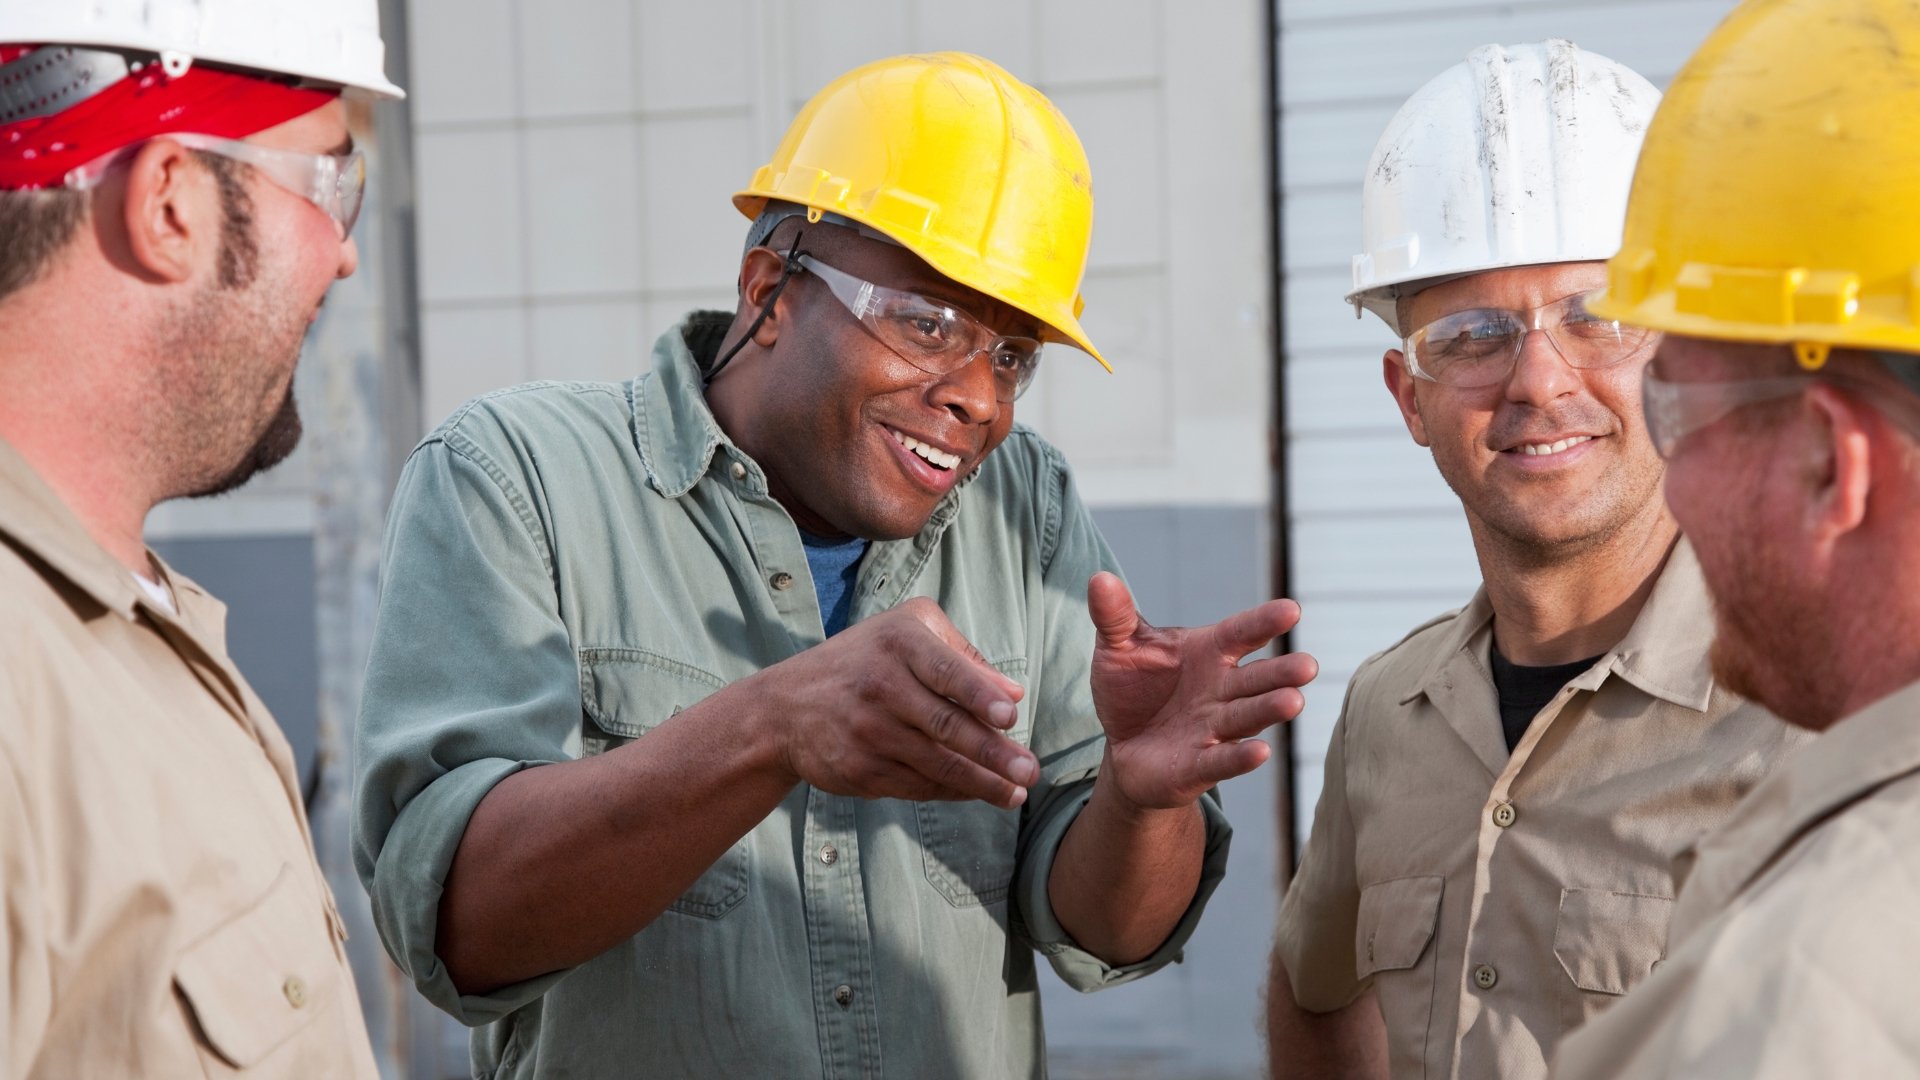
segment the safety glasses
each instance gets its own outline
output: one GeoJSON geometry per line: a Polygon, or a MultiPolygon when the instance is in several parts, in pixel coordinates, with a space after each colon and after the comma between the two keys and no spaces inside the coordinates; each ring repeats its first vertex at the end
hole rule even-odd
{"type": "Polygon", "coordinates": [[[796,255],[798,265],[818,278],[875,339],[915,367],[930,374],[942,376],[958,370],[983,353],[988,356],[999,402],[1013,402],[1027,388],[1036,373],[1042,343],[1032,338],[996,334],[972,316],[949,305],[918,294],[877,285],[828,266],[810,254],[796,255]]]}
{"type": "Polygon", "coordinates": [[[1465,388],[1490,386],[1507,380],[1531,332],[1543,332],[1558,354],[1573,368],[1584,370],[1607,368],[1621,363],[1639,353],[1658,336],[1654,332],[1594,316],[1585,306],[1589,293],[1575,293],[1534,309],[1475,308],[1452,313],[1419,327],[1403,339],[1403,351],[1414,376],[1447,385],[1465,388]]]}
{"type": "MultiPolygon", "coordinates": [[[[332,218],[343,241],[351,232],[364,198],[366,171],[364,153],[357,149],[343,155],[313,154],[261,146],[247,142],[203,134],[170,132],[154,138],[166,138],[188,148],[211,153],[252,166],[278,185],[312,202],[332,218]]],[[[145,145],[145,141],[122,148],[70,171],[64,180],[67,188],[84,191],[96,186],[112,166],[145,145]]]]}

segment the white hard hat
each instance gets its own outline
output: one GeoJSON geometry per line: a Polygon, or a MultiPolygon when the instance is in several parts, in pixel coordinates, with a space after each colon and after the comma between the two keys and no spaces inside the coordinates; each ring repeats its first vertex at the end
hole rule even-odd
{"type": "Polygon", "coordinates": [[[1607,259],[1620,248],[1628,196],[1639,147],[1661,95],[1647,80],[1621,64],[1557,38],[1538,44],[1480,47],[1417,91],[1393,117],[1372,153],[1362,187],[1362,252],[1353,258],[1353,290],[1345,299],[1380,316],[1400,334],[1394,301],[1446,280],[1502,267],[1607,259]]]}
{"type": "Polygon", "coordinates": [[[171,74],[179,74],[196,61],[286,74],[341,87],[352,97],[402,99],[405,93],[386,78],[376,0],[35,0],[6,3],[0,13],[0,42],[94,46],[157,53],[171,74]]]}

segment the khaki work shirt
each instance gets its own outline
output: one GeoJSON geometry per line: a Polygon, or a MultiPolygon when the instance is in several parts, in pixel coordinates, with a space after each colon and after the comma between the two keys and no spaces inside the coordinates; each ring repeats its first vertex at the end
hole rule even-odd
{"type": "Polygon", "coordinates": [[[1920,684],[1914,684],[1844,720],[1797,754],[1753,793],[1719,830],[1700,841],[1677,906],[1666,963],[1616,1009],[1568,1039],[1555,1059],[1555,1078],[1607,1077],[1878,1078],[1920,1075],[1920,1022],[1916,1022],[1915,967],[1920,964],[1920,684]]]}
{"type": "Polygon", "coordinates": [[[377,1073],[343,949],[344,930],[311,849],[288,743],[224,652],[224,606],[184,578],[163,570],[180,615],[156,607],[16,452],[0,441],[0,1074],[9,1080],[129,1077],[375,1077],[377,1073]]]}
{"type": "Polygon", "coordinates": [[[1359,669],[1333,736],[1309,844],[1283,904],[1276,947],[1300,1006],[1317,1012],[1338,1010],[1372,986],[1385,1019],[1393,1077],[1539,1077],[1558,1038],[1627,992],[1661,958],[1675,890],[1672,859],[1729,811],[1803,735],[1716,685],[1706,660],[1713,622],[1694,554],[1681,540],[1626,637],[1544,707],[1509,756],[1489,666],[1492,612],[1484,587],[1464,609],[1427,624],[1359,669]]]}

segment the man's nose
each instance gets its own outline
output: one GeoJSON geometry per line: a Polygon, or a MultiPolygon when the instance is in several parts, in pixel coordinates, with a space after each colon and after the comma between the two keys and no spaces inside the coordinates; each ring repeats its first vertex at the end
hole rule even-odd
{"type": "Polygon", "coordinates": [[[1579,374],[1565,359],[1548,330],[1536,328],[1526,332],[1506,384],[1506,398],[1519,403],[1542,405],[1558,397],[1577,391],[1582,384],[1579,374]]]}

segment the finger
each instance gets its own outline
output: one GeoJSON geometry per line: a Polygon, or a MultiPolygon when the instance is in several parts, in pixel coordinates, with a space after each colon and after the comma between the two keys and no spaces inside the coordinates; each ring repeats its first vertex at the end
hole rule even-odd
{"type": "Polygon", "coordinates": [[[1121,646],[1133,636],[1142,623],[1130,591],[1122,579],[1110,572],[1102,571],[1093,575],[1088,584],[1088,600],[1089,612],[1101,645],[1111,648],[1121,646]]]}
{"type": "Polygon", "coordinates": [[[975,799],[1008,809],[1022,805],[1027,797],[1028,785],[1017,783],[941,744],[922,738],[905,745],[897,760],[934,786],[965,799],[975,799]]]}
{"type": "MultiPolygon", "coordinates": [[[[909,722],[922,738],[1018,786],[1028,786],[1039,778],[1038,760],[1030,749],[983,724],[952,701],[921,690],[906,690],[894,705],[895,715],[909,722]]],[[[917,746],[908,746],[908,752],[898,756],[917,767],[916,753],[925,756],[917,746]]]]}
{"type": "Polygon", "coordinates": [[[1224,654],[1238,658],[1258,649],[1291,630],[1298,622],[1301,612],[1298,604],[1289,598],[1269,601],[1226,618],[1215,624],[1213,628],[1215,642],[1224,654]]]}
{"type": "Polygon", "coordinates": [[[1200,750],[1191,760],[1188,781],[1194,787],[1209,787],[1257,769],[1271,757],[1272,749],[1264,740],[1250,738],[1244,741],[1222,743],[1200,750]]]}
{"type": "Polygon", "coordinates": [[[874,759],[864,764],[856,776],[848,777],[838,790],[832,793],[869,798],[894,798],[912,801],[974,801],[972,796],[940,786],[910,767],[889,759],[874,759]]]}
{"type": "Polygon", "coordinates": [[[897,655],[903,660],[914,680],[916,691],[921,688],[955,704],[980,722],[1002,730],[1012,729],[1018,718],[1016,702],[1023,692],[1019,686],[979,660],[977,653],[960,651],[938,637],[928,633],[907,633],[899,636],[897,655]]]}
{"type": "Polygon", "coordinates": [[[1299,687],[1311,682],[1319,672],[1317,660],[1308,653],[1291,653],[1276,657],[1263,659],[1244,664],[1232,670],[1224,681],[1225,696],[1234,699],[1254,697],[1282,687],[1299,687]]]}
{"type": "Polygon", "coordinates": [[[1294,720],[1304,708],[1304,697],[1299,690],[1292,687],[1282,687],[1259,696],[1230,702],[1210,720],[1209,729],[1215,737],[1224,740],[1250,739],[1274,725],[1294,720]]]}
{"type": "MultiPolygon", "coordinates": [[[[995,669],[934,602],[920,597],[903,605],[914,619],[931,632],[938,641],[965,656],[997,682],[1009,697],[1016,702],[1024,696],[1024,685],[995,669]]],[[[1011,727],[1012,720],[1008,719],[1002,727],[1011,727]]]]}

